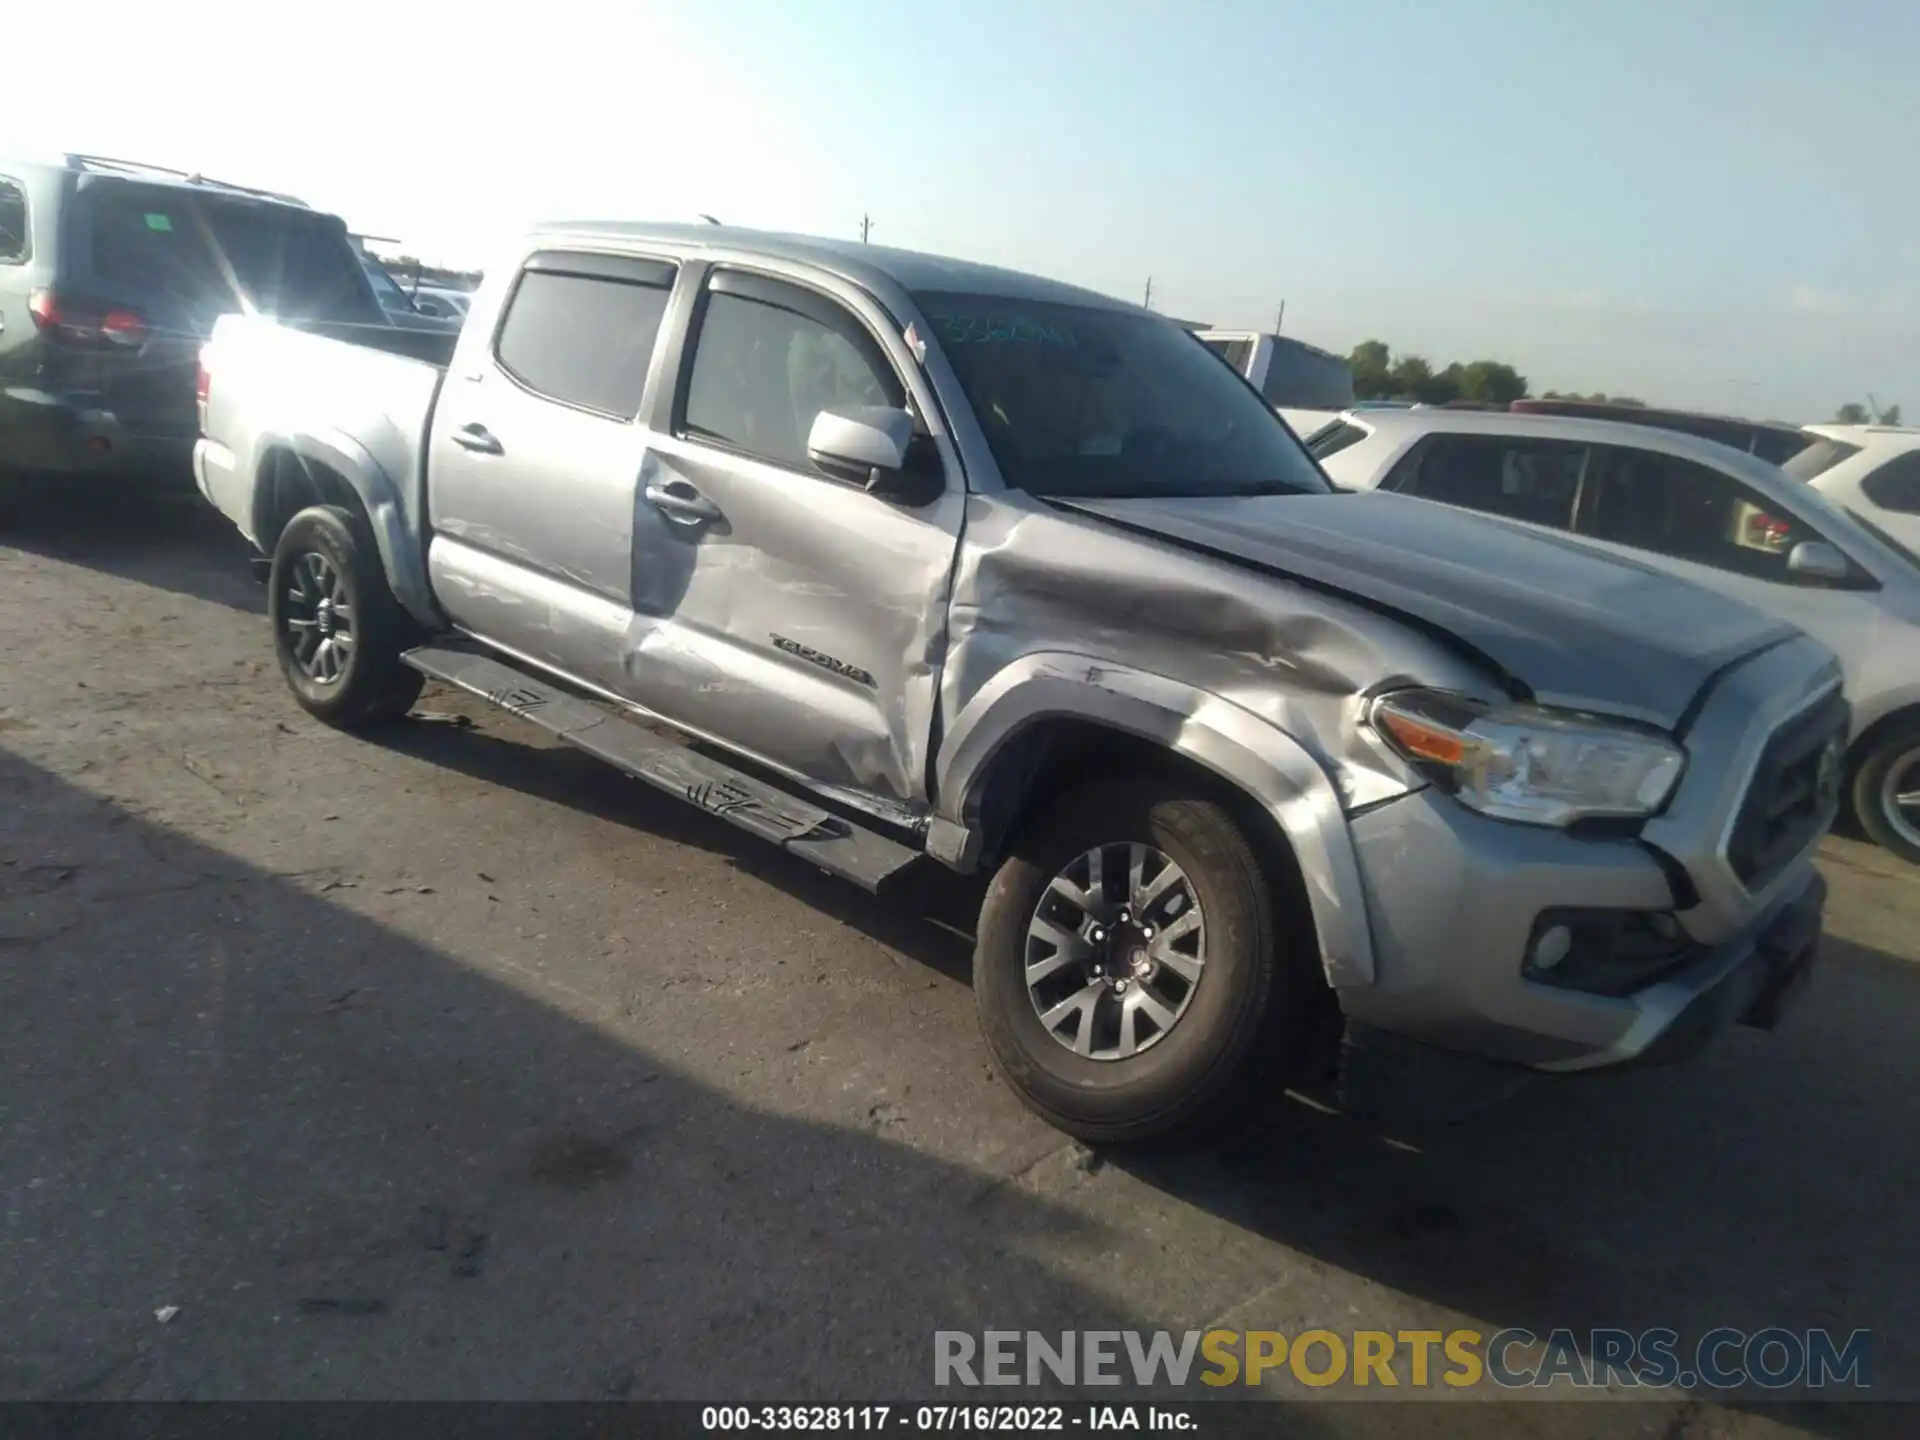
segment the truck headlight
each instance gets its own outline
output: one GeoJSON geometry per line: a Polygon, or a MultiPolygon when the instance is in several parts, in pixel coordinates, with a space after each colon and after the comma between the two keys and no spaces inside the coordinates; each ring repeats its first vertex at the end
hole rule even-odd
{"type": "Polygon", "coordinates": [[[1685,754],[1663,734],[1627,723],[1530,705],[1490,706],[1463,696],[1428,690],[1405,690],[1381,696],[1371,704],[1369,721],[1394,749],[1469,807],[1494,818],[1560,827],[1591,817],[1638,818],[1654,814],[1670,795],[1685,765],[1685,754]]]}

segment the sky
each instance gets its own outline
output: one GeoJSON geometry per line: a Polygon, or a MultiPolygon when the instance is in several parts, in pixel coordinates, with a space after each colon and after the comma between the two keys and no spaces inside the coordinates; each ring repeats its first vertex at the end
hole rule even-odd
{"type": "Polygon", "coordinates": [[[0,150],[125,156],[294,193],[426,258],[482,266],[528,221],[564,218],[694,219],[848,236],[870,215],[873,241],[1011,265],[1136,300],[1221,327],[1269,328],[1284,301],[1284,332],[1343,353],[1368,337],[1435,363],[1491,357],[1516,365],[1532,385],[1800,422],[1869,396],[1920,416],[1920,12],[1910,0],[1450,0],[1350,0],[1339,6],[1276,0],[630,0],[457,7],[402,0],[319,0],[294,10],[216,0],[175,7],[115,2],[86,8],[87,47],[62,41],[58,63],[11,66],[0,100],[0,150]]]}

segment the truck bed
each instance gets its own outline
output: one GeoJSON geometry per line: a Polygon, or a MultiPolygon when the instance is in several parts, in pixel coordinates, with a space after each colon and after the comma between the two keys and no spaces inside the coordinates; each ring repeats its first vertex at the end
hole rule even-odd
{"type": "Polygon", "coordinates": [[[312,464],[370,472],[375,502],[394,506],[404,527],[418,527],[424,518],[424,461],[433,406],[458,335],[375,324],[316,322],[291,325],[260,317],[229,315],[219,320],[201,358],[208,380],[196,469],[203,493],[259,549],[272,543],[258,534],[257,479],[270,450],[292,449],[312,464]]]}
{"type": "Polygon", "coordinates": [[[347,322],[313,321],[287,327],[359,347],[374,349],[428,363],[444,371],[449,363],[458,339],[458,332],[413,329],[390,325],[347,322]]]}

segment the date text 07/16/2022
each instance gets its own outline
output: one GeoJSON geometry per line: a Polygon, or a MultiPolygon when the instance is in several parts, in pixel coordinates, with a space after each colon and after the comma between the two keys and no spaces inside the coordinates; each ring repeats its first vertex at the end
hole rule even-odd
{"type": "Polygon", "coordinates": [[[941,1433],[960,1432],[1043,1432],[1148,1430],[1168,1432],[1198,1429],[1196,1418],[1184,1408],[1146,1405],[893,1405],[871,1404],[820,1406],[711,1406],[701,1409],[701,1429],[710,1432],[748,1432],[821,1431],[941,1433]]]}

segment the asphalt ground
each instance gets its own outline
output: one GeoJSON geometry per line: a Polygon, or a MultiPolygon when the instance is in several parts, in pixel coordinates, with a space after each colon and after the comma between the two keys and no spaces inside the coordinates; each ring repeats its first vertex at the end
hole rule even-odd
{"type": "MultiPolygon", "coordinates": [[[[298,711],[273,668],[258,587],[226,523],[193,502],[62,506],[15,523],[0,548],[0,1398],[897,1399],[931,1394],[935,1330],[1628,1328],[1873,1330],[1873,1393],[1918,1398],[1920,885],[1881,851],[1829,841],[1830,927],[1815,985],[1779,1033],[1736,1031],[1692,1065],[1548,1087],[1420,1145],[1287,1101],[1256,1135],[1190,1154],[1093,1156],[1033,1119],[991,1075],[971,1014],[967,884],[934,879],[885,905],[480,705],[430,690],[415,719],[369,739],[330,732],[298,711]]],[[[1917,1412],[1872,1404],[1844,1411],[1663,1393],[1650,1404],[1493,1406],[1471,1411],[1470,1434],[1915,1434],[1917,1412]]],[[[1327,1401],[1288,1417],[1288,1434],[1425,1434],[1433,1405],[1345,1403],[1382,1391],[1306,1390],[1282,1371],[1262,1393],[1327,1401]]]]}

